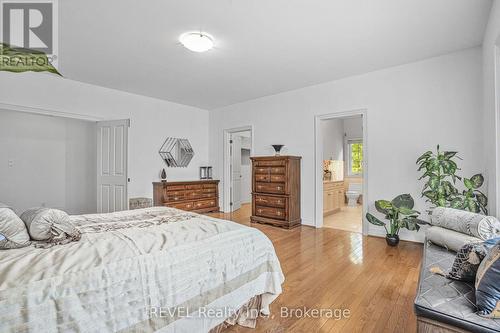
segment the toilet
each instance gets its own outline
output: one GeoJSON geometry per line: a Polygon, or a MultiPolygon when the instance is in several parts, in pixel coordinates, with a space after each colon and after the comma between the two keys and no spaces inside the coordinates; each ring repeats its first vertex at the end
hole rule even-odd
{"type": "Polygon", "coordinates": [[[362,194],[362,183],[350,183],[349,186],[347,193],[346,191],[346,196],[348,200],[348,206],[351,207],[356,207],[359,196],[362,194]]]}

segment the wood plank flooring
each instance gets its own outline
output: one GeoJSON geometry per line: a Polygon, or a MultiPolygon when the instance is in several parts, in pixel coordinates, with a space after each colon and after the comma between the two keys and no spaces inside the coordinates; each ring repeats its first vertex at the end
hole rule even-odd
{"type": "Polygon", "coordinates": [[[271,316],[267,318],[259,318],[256,329],[249,329],[234,325],[225,332],[271,333],[298,332],[416,332],[416,320],[413,310],[413,302],[415,295],[423,245],[409,242],[401,242],[397,248],[388,248],[384,239],[328,228],[317,229],[309,227],[300,227],[290,230],[250,223],[250,205],[245,205],[234,214],[214,213],[209,215],[253,226],[264,232],[273,242],[285,276],[283,292],[271,305],[271,316]],[[320,318],[290,317],[281,316],[281,307],[301,309],[347,309],[351,312],[348,318],[337,319],[331,316],[324,316],[320,318]]]}

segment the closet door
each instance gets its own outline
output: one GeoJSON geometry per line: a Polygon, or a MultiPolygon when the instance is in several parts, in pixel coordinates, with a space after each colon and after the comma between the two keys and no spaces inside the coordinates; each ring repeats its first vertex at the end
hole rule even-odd
{"type": "Polygon", "coordinates": [[[128,145],[128,130],[130,122],[128,120],[104,121],[97,122],[97,209],[98,213],[105,213],[124,210],[128,210],[128,195],[127,188],[128,180],[127,171],[128,161],[127,157],[128,145]]]}

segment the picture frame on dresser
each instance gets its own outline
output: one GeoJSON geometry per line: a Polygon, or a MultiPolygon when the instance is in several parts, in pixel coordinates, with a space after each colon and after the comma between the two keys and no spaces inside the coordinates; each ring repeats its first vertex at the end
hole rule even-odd
{"type": "Polygon", "coordinates": [[[163,182],[153,182],[153,202],[155,206],[165,206],[198,213],[219,212],[219,180],[199,180],[195,181],[185,181],[163,182]]]}
{"type": "Polygon", "coordinates": [[[252,163],[252,211],[251,222],[268,224],[289,229],[299,226],[301,222],[300,191],[300,171],[301,157],[297,156],[264,156],[262,157],[251,157],[252,163]]]}

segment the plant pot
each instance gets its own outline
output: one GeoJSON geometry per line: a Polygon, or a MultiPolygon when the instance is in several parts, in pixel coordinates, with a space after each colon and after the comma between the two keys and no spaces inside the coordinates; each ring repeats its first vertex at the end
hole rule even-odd
{"type": "Polygon", "coordinates": [[[397,235],[391,235],[387,234],[386,237],[386,241],[389,246],[393,246],[393,247],[398,245],[399,241],[399,236],[397,235]]]}

